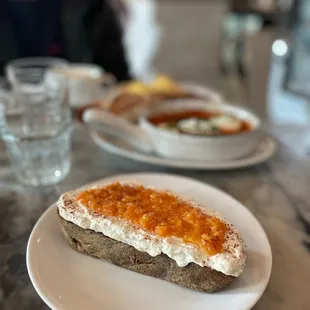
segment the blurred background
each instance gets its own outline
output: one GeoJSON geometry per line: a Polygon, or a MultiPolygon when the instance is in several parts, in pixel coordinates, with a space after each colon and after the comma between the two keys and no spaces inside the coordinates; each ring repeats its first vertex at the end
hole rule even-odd
{"type": "MultiPolygon", "coordinates": [[[[164,73],[179,81],[189,81],[207,85],[222,92],[228,101],[248,106],[261,116],[276,123],[308,124],[310,116],[309,101],[310,91],[308,86],[310,71],[310,31],[308,30],[310,18],[310,2],[306,0],[127,0],[93,0],[86,3],[93,3],[92,12],[104,2],[113,9],[122,31],[124,52],[132,78],[151,80],[157,72],[164,73]]],[[[123,64],[114,55],[116,48],[109,43],[116,30],[111,25],[115,23],[107,9],[97,18],[90,14],[83,17],[87,30],[85,35],[81,35],[81,23],[78,18],[85,10],[85,1],[64,0],[65,12],[65,27],[64,35],[70,37],[67,56],[57,49],[57,45],[52,47],[52,56],[59,55],[72,61],[97,62],[108,71],[122,72],[119,79],[124,80],[130,78],[122,68],[123,64]],[[84,44],[91,37],[101,41],[102,48],[97,51],[98,56],[91,58],[84,44]],[[104,31],[96,37],[96,29],[102,24],[104,31]],[[83,52],[83,57],[77,54],[83,52]],[[114,67],[109,64],[117,63],[114,67]],[[88,38],[87,31],[91,34],[88,38]]],[[[3,75],[3,66],[11,59],[23,56],[18,51],[18,47],[13,35],[17,33],[11,22],[12,16],[16,18],[16,8],[12,9],[16,3],[55,3],[48,11],[49,17],[62,1],[36,0],[2,0],[0,10],[0,38],[2,45],[0,52],[0,65],[3,75]]],[[[26,12],[19,11],[19,18],[26,12]]]]}
{"type": "Polygon", "coordinates": [[[221,90],[228,100],[244,104],[255,110],[260,115],[274,122],[286,123],[303,124],[308,122],[310,115],[307,91],[309,87],[310,61],[309,49],[307,43],[310,38],[309,24],[310,18],[310,2],[306,0],[269,0],[245,1],[241,0],[231,1],[204,1],[200,0],[184,1],[163,0],[158,2],[158,18],[164,30],[161,45],[156,60],[156,67],[160,70],[165,71],[179,79],[188,79],[209,84],[213,87],[221,90]]]}

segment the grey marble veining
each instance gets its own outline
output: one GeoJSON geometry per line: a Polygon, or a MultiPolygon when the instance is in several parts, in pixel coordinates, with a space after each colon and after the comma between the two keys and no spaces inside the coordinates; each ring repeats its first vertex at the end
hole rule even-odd
{"type": "Polygon", "coordinates": [[[271,279],[265,293],[254,309],[259,310],[292,310],[309,310],[310,256],[310,170],[309,143],[310,128],[299,128],[298,127],[270,127],[270,131],[278,138],[279,142],[278,154],[268,162],[254,167],[239,170],[218,172],[173,170],[161,167],[147,165],[128,160],[102,151],[90,141],[87,131],[80,127],[75,130],[73,145],[73,167],[72,171],[65,181],[52,192],[43,194],[33,190],[24,188],[16,184],[9,171],[5,172],[1,175],[0,200],[0,310],[42,310],[47,308],[34,290],[27,274],[25,253],[27,241],[32,228],[38,218],[55,199],[60,192],[76,187],[91,181],[116,174],[138,172],[167,172],[191,177],[216,186],[227,192],[236,198],[249,208],[259,220],[267,233],[272,247],[273,255],[273,267],[271,279]]]}

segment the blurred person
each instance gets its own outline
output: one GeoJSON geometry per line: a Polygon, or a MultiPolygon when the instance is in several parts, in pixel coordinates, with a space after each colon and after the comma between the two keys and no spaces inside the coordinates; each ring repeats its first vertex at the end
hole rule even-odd
{"type": "Polygon", "coordinates": [[[128,67],[122,42],[122,30],[119,24],[116,14],[112,9],[108,0],[1,0],[3,9],[1,14],[5,23],[0,29],[0,37],[3,36],[3,32],[12,32],[13,40],[8,40],[3,45],[7,50],[11,50],[11,58],[6,54],[4,59],[1,64],[3,69],[4,63],[18,57],[30,57],[43,56],[60,57],[65,58],[72,62],[87,62],[94,63],[101,66],[108,72],[112,73],[116,77],[118,81],[123,81],[131,78],[128,67]]]}
{"type": "Polygon", "coordinates": [[[130,71],[134,78],[141,80],[147,83],[152,81],[156,75],[156,71],[153,62],[159,47],[161,36],[161,30],[157,18],[157,0],[113,0],[121,13],[120,17],[124,33],[123,40],[130,71]]]}

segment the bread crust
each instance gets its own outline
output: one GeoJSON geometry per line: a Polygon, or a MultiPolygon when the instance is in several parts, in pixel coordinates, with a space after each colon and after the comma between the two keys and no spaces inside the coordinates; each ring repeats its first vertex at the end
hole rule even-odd
{"type": "Polygon", "coordinates": [[[72,248],[80,252],[96,258],[106,260],[113,264],[138,273],[168,281],[181,286],[198,291],[211,293],[221,290],[228,286],[236,277],[223,274],[208,267],[202,267],[196,264],[192,263],[182,268],[178,266],[174,260],[163,254],[153,257],[146,253],[137,250],[133,247],[124,243],[115,240],[95,231],[83,229],[59,216],[62,232],[72,248]]]}

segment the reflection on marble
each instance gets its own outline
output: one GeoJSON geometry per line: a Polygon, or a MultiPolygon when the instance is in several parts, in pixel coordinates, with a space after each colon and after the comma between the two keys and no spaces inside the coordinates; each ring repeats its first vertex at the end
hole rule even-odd
{"type": "Polygon", "coordinates": [[[307,155],[306,143],[300,145],[298,141],[306,141],[310,133],[310,128],[272,127],[271,131],[279,140],[279,150],[276,156],[267,163],[255,167],[232,171],[215,172],[174,170],[142,164],[121,158],[102,151],[89,141],[87,132],[81,128],[76,129],[73,144],[74,154],[72,172],[63,183],[53,192],[41,194],[34,190],[26,189],[16,184],[9,173],[2,176],[2,184],[0,191],[0,309],[7,310],[39,310],[48,309],[40,299],[34,290],[28,277],[25,262],[26,245],[31,229],[40,215],[57,196],[62,191],[68,190],[94,180],[121,173],[144,172],[168,172],[188,176],[216,186],[229,193],[248,207],[259,220],[265,229],[271,243],[273,254],[273,267],[271,279],[265,293],[254,309],[259,310],[276,310],[280,309],[289,310],[293,309],[304,310],[309,309],[309,299],[308,286],[310,282],[310,193],[309,189],[310,179],[310,159],[307,155]]]}

